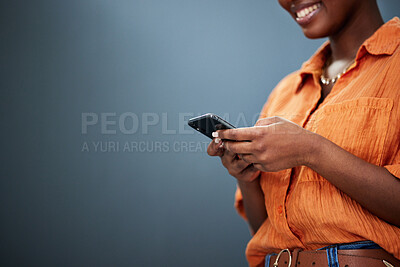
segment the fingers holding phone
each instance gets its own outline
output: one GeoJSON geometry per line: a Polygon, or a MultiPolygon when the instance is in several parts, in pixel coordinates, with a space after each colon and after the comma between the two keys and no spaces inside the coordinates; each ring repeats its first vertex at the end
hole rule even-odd
{"type": "Polygon", "coordinates": [[[236,154],[228,150],[224,149],[221,145],[221,141],[217,144],[214,138],[210,143],[207,150],[208,155],[213,156],[219,156],[224,167],[228,170],[229,174],[236,178],[238,180],[246,182],[250,182],[259,177],[260,171],[253,166],[253,165],[248,163],[243,160],[236,154]]]}
{"type": "Polygon", "coordinates": [[[223,155],[225,150],[221,144],[221,142],[215,142],[215,139],[213,139],[208,146],[207,151],[208,155],[211,156],[221,156],[223,155]]]}
{"type": "Polygon", "coordinates": [[[225,149],[222,145],[222,140],[219,138],[213,138],[216,137],[212,134],[218,130],[225,129],[234,129],[235,127],[218,116],[210,113],[190,119],[188,122],[189,125],[196,130],[212,139],[212,140],[208,146],[207,151],[208,155],[213,156],[219,156],[223,165],[228,171],[229,173],[237,179],[244,182],[250,182],[256,179],[261,172],[252,165],[246,162],[237,154],[225,149]]]}
{"type": "Polygon", "coordinates": [[[245,182],[250,182],[257,178],[261,172],[252,165],[254,164],[250,164],[246,162],[237,155],[237,154],[225,149],[222,158],[221,156],[221,161],[224,167],[228,170],[229,174],[236,178],[238,180],[245,182]]]}

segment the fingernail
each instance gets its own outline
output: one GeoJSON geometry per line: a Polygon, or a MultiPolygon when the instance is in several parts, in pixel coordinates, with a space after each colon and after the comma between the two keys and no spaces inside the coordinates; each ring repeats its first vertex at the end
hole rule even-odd
{"type": "Polygon", "coordinates": [[[214,143],[218,143],[216,144],[220,143],[221,139],[220,138],[216,138],[214,141],[216,142],[214,143]]]}
{"type": "Polygon", "coordinates": [[[214,137],[218,137],[218,132],[213,132],[212,135],[214,137]]]}

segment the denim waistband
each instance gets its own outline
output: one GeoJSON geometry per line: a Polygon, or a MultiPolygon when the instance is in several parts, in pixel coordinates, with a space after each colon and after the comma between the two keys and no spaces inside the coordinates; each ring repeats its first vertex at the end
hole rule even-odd
{"type": "Polygon", "coordinates": [[[366,240],[368,241],[360,241],[349,243],[336,244],[327,246],[316,250],[327,250],[333,247],[337,247],[338,250],[342,250],[361,249],[380,249],[381,247],[372,241],[366,240]]]}
{"type": "MultiPolygon", "coordinates": [[[[316,250],[326,250],[327,252],[328,266],[331,267],[339,267],[338,255],[337,251],[340,250],[364,249],[380,249],[381,247],[372,241],[359,241],[355,242],[349,243],[336,244],[330,245],[316,250]]],[[[275,255],[278,255],[275,253],[270,254],[266,255],[265,260],[265,267],[269,267],[270,263],[270,258],[275,255]]]]}

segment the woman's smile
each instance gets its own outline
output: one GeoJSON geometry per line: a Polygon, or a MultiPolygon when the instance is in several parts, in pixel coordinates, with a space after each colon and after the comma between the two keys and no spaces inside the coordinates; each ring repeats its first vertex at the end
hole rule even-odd
{"type": "Polygon", "coordinates": [[[322,6],[322,2],[312,2],[310,3],[293,3],[291,6],[291,11],[299,25],[303,26],[311,22],[314,17],[318,14],[322,6]]]}

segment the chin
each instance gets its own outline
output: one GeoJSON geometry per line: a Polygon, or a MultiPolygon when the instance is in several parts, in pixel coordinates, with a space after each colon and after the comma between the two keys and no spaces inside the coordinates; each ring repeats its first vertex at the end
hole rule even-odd
{"type": "Polygon", "coordinates": [[[324,38],[328,36],[322,34],[309,31],[305,30],[303,30],[303,34],[306,35],[304,36],[310,39],[315,39],[324,38]]]}
{"type": "Polygon", "coordinates": [[[311,39],[315,39],[324,38],[329,36],[329,32],[324,29],[321,27],[315,26],[317,27],[308,27],[302,28],[303,33],[307,38],[311,39]]]}

